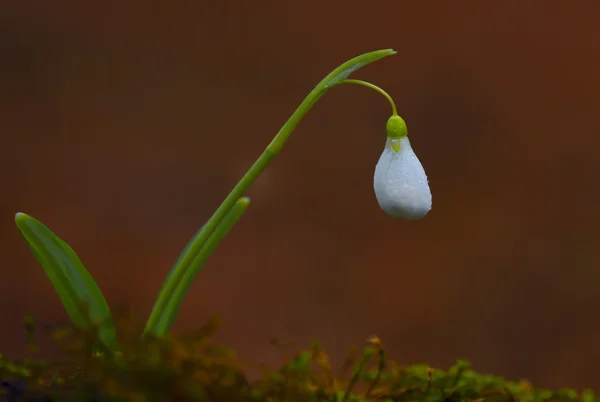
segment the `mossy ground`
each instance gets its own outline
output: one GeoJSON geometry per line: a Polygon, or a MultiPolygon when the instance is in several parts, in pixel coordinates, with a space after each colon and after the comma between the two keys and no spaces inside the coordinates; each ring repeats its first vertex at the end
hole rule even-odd
{"type": "MultiPolygon", "coordinates": [[[[596,401],[593,391],[587,390],[580,393],[567,389],[552,391],[535,389],[527,381],[511,382],[499,377],[476,373],[466,361],[459,361],[447,370],[434,369],[426,365],[400,366],[386,356],[384,344],[376,337],[370,338],[362,350],[350,354],[339,373],[332,370],[328,356],[316,342],[304,350],[290,351],[286,363],[278,370],[242,362],[233,350],[213,343],[210,338],[218,326],[218,320],[212,319],[196,331],[176,337],[153,338],[140,336],[142,328],[130,314],[124,311],[119,315],[118,324],[121,353],[114,356],[95,352],[101,348],[93,331],[81,331],[67,325],[52,328],[51,335],[65,356],[62,361],[46,362],[39,359],[21,359],[11,361],[0,356],[0,377],[4,382],[4,400],[89,401],[212,401],[267,402],[420,401],[596,401]],[[251,365],[263,372],[261,379],[253,381],[247,379],[245,372],[251,365]]],[[[36,350],[35,336],[38,331],[31,320],[27,321],[28,344],[32,352],[36,350]]]]}

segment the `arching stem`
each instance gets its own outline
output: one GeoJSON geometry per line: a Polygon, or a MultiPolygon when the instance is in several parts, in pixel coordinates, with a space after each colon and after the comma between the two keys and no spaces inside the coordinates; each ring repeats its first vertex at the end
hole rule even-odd
{"type": "Polygon", "coordinates": [[[341,82],[341,83],[361,85],[371,89],[379,93],[385,97],[389,102],[392,108],[392,116],[398,116],[396,106],[393,100],[389,94],[385,91],[379,87],[375,85],[365,81],[353,79],[347,79],[341,82]]]}
{"type": "MultiPolygon", "coordinates": [[[[203,248],[210,237],[237,202],[242,198],[247,190],[279,152],[293,131],[308,112],[329,89],[343,82],[356,70],[382,58],[397,53],[391,49],[386,49],[364,54],[347,61],[335,69],[328,75],[313,89],[283,126],[268,146],[221,204],[194,238],[188,248],[174,266],[162,289],[159,294],[145,328],[145,333],[149,332],[160,336],[168,332],[176,310],[189,287],[189,283],[200,270],[209,253],[203,252],[203,248]],[[184,284],[184,277],[187,278],[184,284]]],[[[379,89],[378,91],[391,101],[389,95],[379,89]]]]}

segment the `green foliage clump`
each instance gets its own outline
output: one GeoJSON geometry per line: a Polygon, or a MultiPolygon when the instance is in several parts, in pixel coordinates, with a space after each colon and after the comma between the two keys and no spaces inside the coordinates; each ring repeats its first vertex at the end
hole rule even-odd
{"type": "MultiPolygon", "coordinates": [[[[171,335],[162,337],[142,336],[143,328],[130,313],[122,311],[117,324],[122,350],[116,353],[102,352],[102,343],[97,331],[80,330],[70,325],[57,326],[51,331],[52,337],[64,355],[64,360],[49,363],[39,359],[22,359],[11,361],[0,355],[0,379],[23,381],[26,385],[28,395],[44,395],[50,401],[204,401],[274,402],[417,401],[571,401],[594,402],[596,398],[590,389],[580,393],[567,389],[551,391],[535,389],[527,381],[511,382],[499,377],[480,374],[472,370],[468,362],[460,361],[445,371],[422,365],[403,367],[388,359],[382,342],[376,337],[371,337],[362,351],[357,350],[349,355],[338,373],[333,370],[328,356],[316,342],[304,350],[285,352],[289,355],[282,368],[275,370],[242,362],[234,351],[214,343],[211,338],[218,326],[218,319],[211,319],[198,330],[176,337],[171,335]],[[259,368],[263,374],[258,380],[248,381],[246,371],[250,367],[259,368]]],[[[26,323],[29,350],[36,352],[35,325],[29,318],[26,323]]]]}

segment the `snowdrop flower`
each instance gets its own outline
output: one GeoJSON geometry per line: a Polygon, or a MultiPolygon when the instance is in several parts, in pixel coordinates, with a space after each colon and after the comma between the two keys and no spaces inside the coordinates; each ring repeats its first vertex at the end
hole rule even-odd
{"type": "Polygon", "coordinates": [[[389,215],[396,218],[400,217],[413,220],[424,218],[431,208],[432,204],[432,197],[426,174],[422,165],[412,148],[408,138],[406,125],[403,119],[397,115],[393,115],[386,124],[387,138],[384,150],[375,168],[374,181],[374,188],[377,200],[383,211],[389,215]]]}

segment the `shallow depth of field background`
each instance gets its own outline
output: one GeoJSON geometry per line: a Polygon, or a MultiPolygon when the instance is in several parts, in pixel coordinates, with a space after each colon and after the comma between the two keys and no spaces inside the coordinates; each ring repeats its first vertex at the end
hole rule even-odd
{"type": "Polygon", "coordinates": [[[128,303],[141,314],[148,314],[162,281],[187,241],[209,216],[315,84],[341,62],[364,52],[392,46],[400,53],[365,68],[352,77],[373,81],[390,92],[407,122],[412,143],[429,174],[434,208],[423,222],[392,220],[379,209],[372,190],[373,169],[383,148],[389,105],[376,93],[357,86],[337,87],[320,100],[249,194],[254,203],[198,276],[176,322],[176,332],[193,329],[215,313],[225,320],[217,338],[238,349],[242,357],[276,365],[280,354],[267,342],[271,336],[303,346],[313,337],[322,341],[338,365],[347,351],[374,333],[382,338],[393,358],[403,364],[423,362],[445,368],[461,357],[470,360],[478,370],[517,379],[525,377],[542,387],[600,387],[600,184],[598,152],[600,127],[600,3],[551,1],[459,2],[360,1],[314,2],[176,1],[162,7],[139,1],[109,2],[102,6],[81,5],[74,1],[38,2],[3,2],[0,11],[0,149],[1,352],[14,357],[24,352],[21,318],[30,312],[46,323],[67,317],[47,278],[30,253],[13,223],[14,212],[23,211],[41,220],[75,248],[112,305],[128,303]]]}

